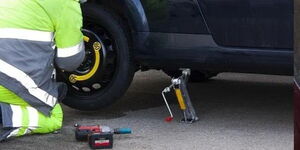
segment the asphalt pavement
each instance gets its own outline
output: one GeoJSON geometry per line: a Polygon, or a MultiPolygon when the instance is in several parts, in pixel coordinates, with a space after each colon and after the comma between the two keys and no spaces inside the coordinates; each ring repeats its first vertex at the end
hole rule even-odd
{"type": "Polygon", "coordinates": [[[127,94],[115,104],[108,108],[95,112],[81,112],[64,106],[65,117],[64,126],[59,134],[35,135],[18,138],[0,144],[0,150],[14,149],[19,150],[40,150],[44,149],[49,150],[84,150],[89,148],[87,142],[77,142],[74,137],[74,129],[73,125],[76,123],[88,125],[100,124],[109,126],[114,128],[119,127],[131,127],[134,133],[130,135],[114,135],[114,150],[121,150],[229,150],[293,150],[293,125],[292,82],[293,78],[289,76],[277,76],[248,74],[226,73],[221,74],[210,81],[205,83],[193,83],[189,84],[190,94],[196,110],[200,118],[199,121],[193,124],[183,124],[178,122],[182,116],[173,94],[168,95],[175,118],[173,122],[169,123],[164,122],[164,118],[169,115],[159,92],[170,83],[170,78],[160,71],[138,72],[127,94]]]}

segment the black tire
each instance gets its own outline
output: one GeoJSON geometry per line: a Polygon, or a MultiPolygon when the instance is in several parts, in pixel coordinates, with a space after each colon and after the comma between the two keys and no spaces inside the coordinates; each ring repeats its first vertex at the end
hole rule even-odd
{"type": "MultiPolygon", "coordinates": [[[[100,26],[110,35],[113,41],[114,49],[116,52],[115,60],[116,58],[115,71],[111,77],[111,81],[104,87],[99,90],[90,93],[86,93],[73,89],[71,84],[69,83],[68,97],[62,102],[66,105],[79,110],[91,111],[100,109],[107,106],[111,104],[121,97],[125,93],[129,86],[133,78],[135,71],[135,67],[129,50],[129,46],[127,38],[127,33],[124,27],[117,17],[111,12],[100,6],[90,4],[86,4],[82,9],[84,18],[84,25],[87,21],[91,25],[100,26]]],[[[89,29],[85,24],[83,28],[93,31],[93,29],[89,29]]]]}
{"type": "MultiPolygon", "coordinates": [[[[204,82],[208,81],[213,77],[217,76],[219,74],[217,73],[205,71],[201,71],[193,70],[191,71],[191,75],[189,81],[189,82],[193,82],[197,83],[198,82],[204,82]]],[[[179,77],[181,75],[181,71],[176,71],[164,70],[165,73],[169,76],[173,78],[174,77],[179,77]]]]}

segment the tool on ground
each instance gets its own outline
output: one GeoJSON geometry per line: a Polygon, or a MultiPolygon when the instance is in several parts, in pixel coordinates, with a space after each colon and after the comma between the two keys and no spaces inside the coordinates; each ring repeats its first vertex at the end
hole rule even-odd
{"type": "Polygon", "coordinates": [[[174,117],[167,100],[165,96],[165,93],[171,92],[171,90],[172,88],[175,92],[180,108],[183,112],[184,119],[183,117],[182,122],[187,123],[194,123],[194,122],[199,120],[199,119],[196,114],[195,110],[190,99],[190,97],[187,89],[187,85],[189,77],[190,77],[191,71],[190,69],[182,69],[182,74],[181,76],[177,78],[173,78],[171,81],[171,85],[170,86],[165,88],[162,92],[162,95],[168,110],[170,114],[170,116],[165,119],[165,121],[170,122],[173,120],[173,116],[174,117]]]}
{"type": "Polygon", "coordinates": [[[82,126],[77,124],[73,125],[76,127],[75,134],[75,136],[76,140],[81,141],[88,141],[91,148],[94,149],[111,149],[113,146],[113,134],[131,134],[132,132],[133,131],[129,128],[119,128],[113,129],[107,126],[94,125],[92,126],[82,126]]]}

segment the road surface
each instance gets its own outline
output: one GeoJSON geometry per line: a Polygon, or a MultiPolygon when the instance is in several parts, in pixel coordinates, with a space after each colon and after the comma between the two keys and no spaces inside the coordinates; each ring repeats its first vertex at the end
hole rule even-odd
{"type": "Polygon", "coordinates": [[[186,149],[191,150],[261,150],[265,149],[280,150],[293,150],[293,116],[292,93],[292,77],[286,76],[277,76],[245,74],[227,73],[221,74],[209,82],[203,83],[193,83],[189,85],[191,97],[201,121],[194,124],[184,124],[178,123],[182,116],[173,94],[167,96],[170,102],[175,115],[175,120],[171,123],[165,123],[164,118],[169,115],[160,94],[161,90],[170,83],[169,77],[159,71],[138,72],[130,88],[124,97],[112,106],[103,110],[96,112],[83,112],[64,107],[65,115],[64,126],[60,134],[38,135],[28,136],[8,141],[0,144],[0,150],[14,149],[19,150],[40,150],[44,149],[48,150],[80,150],[89,149],[87,142],[76,142],[74,135],[74,129],[73,125],[76,123],[90,125],[96,124],[107,125],[113,127],[130,127],[134,130],[132,135],[118,135],[114,136],[114,150],[182,150],[186,149]]]}

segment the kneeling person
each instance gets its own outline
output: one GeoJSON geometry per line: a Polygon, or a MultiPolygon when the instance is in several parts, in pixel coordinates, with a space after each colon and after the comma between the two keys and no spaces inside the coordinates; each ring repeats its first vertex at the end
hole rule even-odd
{"type": "Polygon", "coordinates": [[[64,98],[66,93],[66,86],[62,83],[57,83],[53,77],[54,70],[54,61],[60,69],[68,71],[73,71],[81,64],[85,56],[83,38],[81,30],[82,24],[82,15],[79,0],[5,0],[0,2],[0,96],[1,118],[2,124],[5,130],[0,134],[0,141],[12,137],[21,136],[26,134],[43,133],[50,133],[62,128],[63,114],[61,107],[58,102],[64,98]]]}

